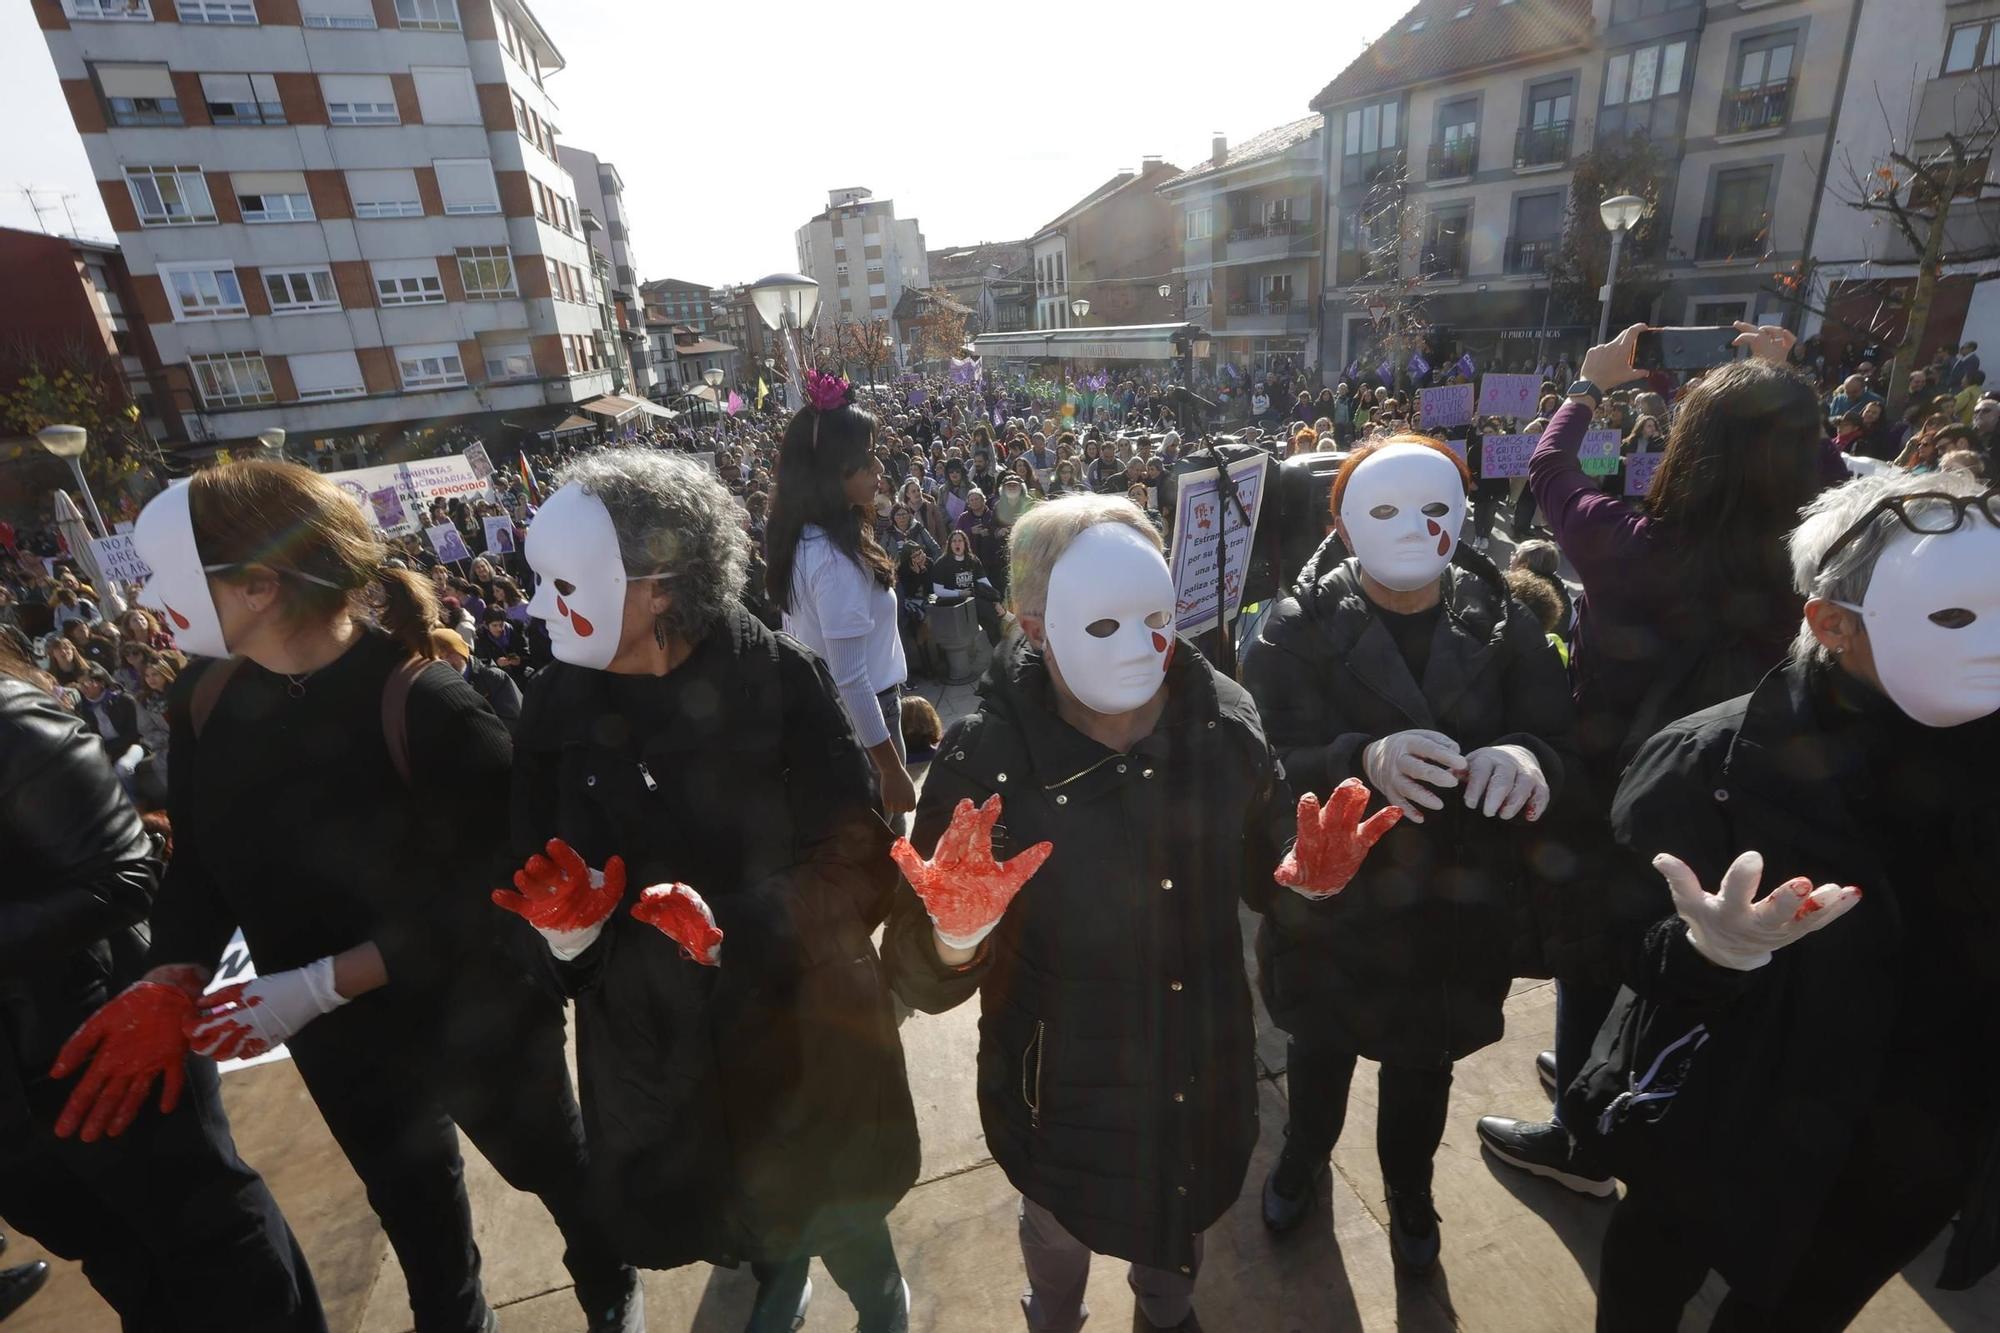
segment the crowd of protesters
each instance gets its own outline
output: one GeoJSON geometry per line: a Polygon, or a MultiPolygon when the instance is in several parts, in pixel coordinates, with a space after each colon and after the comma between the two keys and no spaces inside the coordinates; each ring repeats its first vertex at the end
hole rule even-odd
{"type": "MultiPolygon", "coordinates": [[[[1496,1041],[1515,978],[1557,979],[1544,1112],[1496,1106],[1476,1131],[1498,1162],[1615,1205],[1597,1264],[1600,1330],[1671,1330],[1711,1269],[1730,1285],[1716,1328],[1838,1329],[1956,1218],[1941,1286],[1969,1287],[2000,1262],[2000,1079],[1977,1053],[2000,1041],[1999,851],[1986,772],[2000,712],[2000,413],[1969,343],[1919,369],[1891,423],[1876,361],[1838,377],[1782,329],[1741,326],[1741,359],[1688,377],[1635,370],[1636,327],[1546,376],[1534,416],[1423,432],[1419,392],[1473,367],[1313,384],[1294,366],[1008,380],[968,362],[873,389],[811,371],[796,413],[769,406],[596,443],[534,443],[483,499],[429,503],[416,528],[456,527],[471,559],[443,561],[423,535],[382,534],[324,477],[277,461],[228,462],[161,491],[137,517],[147,585],[98,587],[50,530],[0,530],[0,842],[19,871],[0,895],[9,1030],[0,1212],[84,1271],[128,1323],[324,1330],[307,1256],[228,1134],[215,1061],[285,1046],[396,1249],[419,1330],[492,1329],[453,1125],[553,1213],[592,1333],[645,1327],[638,1267],[749,1264],[759,1284],[749,1330],[797,1328],[819,1258],[871,1333],[907,1331],[913,1298],[887,1220],[917,1175],[918,1139],[895,1002],[935,1013],[980,996],[977,1099],[989,1149],[1018,1192],[1029,1328],[1077,1330],[1093,1253],[1128,1261],[1144,1327],[1190,1328],[1205,1235],[1242,1192],[1259,1132],[1250,986],[1289,1038],[1290,1106],[1260,1214],[1281,1245],[1322,1196],[1359,1059],[1375,1060],[1392,1258],[1421,1276],[1447,1252],[1431,1180],[1457,1061],[1496,1041]],[[1223,433],[1281,456],[1339,454],[1317,549],[1251,630],[1234,674],[1176,635],[1169,566],[1176,465],[1223,433]],[[968,601],[994,650],[973,713],[942,729],[912,682],[939,667],[929,621],[968,601]],[[1641,494],[1578,457],[1593,426],[1658,459],[1641,494]],[[1526,478],[1482,477],[1486,437],[1536,434],[1526,478]],[[220,951],[240,929],[259,977],[212,990],[220,951]],[[563,1004],[576,1006],[577,1082],[564,1064],[563,1004]],[[1238,907],[1256,914],[1255,966],[1246,965],[1238,907]]],[[[29,1299],[46,1269],[0,1271],[0,1313],[29,1299]]]]}

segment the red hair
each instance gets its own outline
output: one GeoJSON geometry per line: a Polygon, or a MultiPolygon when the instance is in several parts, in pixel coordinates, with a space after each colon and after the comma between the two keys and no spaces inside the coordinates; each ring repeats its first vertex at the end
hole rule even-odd
{"type": "Polygon", "coordinates": [[[1469,470],[1464,460],[1437,439],[1416,434],[1404,433],[1377,440],[1361,446],[1348,455],[1336,474],[1329,501],[1330,513],[1337,518],[1344,493],[1351,476],[1358,465],[1380,450],[1391,445],[1410,444],[1420,445],[1435,451],[1450,461],[1459,475],[1466,494],[1471,492],[1473,484],[1469,470]]]}

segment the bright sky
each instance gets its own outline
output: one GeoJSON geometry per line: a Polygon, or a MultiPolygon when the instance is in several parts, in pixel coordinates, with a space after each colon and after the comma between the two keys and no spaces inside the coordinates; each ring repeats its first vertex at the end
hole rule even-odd
{"type": "MultiPolygon", "coordinates": [[[[974,6],[925,0],[883,0],[855,9],[778,0],[748,10],[656,0],[530,0],[570,65],[549,80],[565,140],[617,164],[624,179],[641,277],[733,283],[796,267],[794,233],[835,187],[864,186],[919,221],[930,249],[1023,238],[1114,173],[1157,153],[1184,167],[1206,157],[1214,130],[1235,141],[1307,114],[1310,99],[1404,7],[1343,0],[1238,11],[1180,0],[1137,7],[1098,0],[1029,0],[974,6]]],[[[80,234],[111,239],[96,187],[28,3],[0,2],[0,103],[13,130],[0,144],[0,226],[37,227],[21,187],[38,186],[46,230],[69,231],[59,196],[66,193],[80,234]]]]}

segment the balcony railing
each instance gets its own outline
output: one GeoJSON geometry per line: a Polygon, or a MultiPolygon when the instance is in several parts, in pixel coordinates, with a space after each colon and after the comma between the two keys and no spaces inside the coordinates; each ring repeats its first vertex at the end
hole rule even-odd
{"type": "Polygon", "coordinates": [[[1762,220],[1755,222],[1710,217],[1702,219],[1699,225],[1694,257],[1701,261],[1723,261],[1761,258],[1768,250],[1768,222],[1762,220]]]}
{"type": "Polygon", "coordinates": [[[1430,146],[1427,164],[1427,180],[1443,180],[1470,177],[1475,173],[1478,155],[1478,138],[1466,137],[1447,142],[1435,143],[1430,146]]]}
{"type": "Polygon", "coordinates": [[[1535,274],[1547,272],[1559,242],[1553,238],[1513,236],[1507,239],[1505,254],[1505,271],[1511,274],[1535,274]]]}
{"type": "Polygon", "coordinates": [[[1466,272],[1466,246],[1461,243],[1444,247],[1426,248],[1421,258],[1421,276],[1427,279],[1446,280],[1462,278],[1466,272]]]}
{"type": "Polygon", "coordinates": [[[1232,242],[1295,235],[1301,227],[1295,219],[1282,218],[1265,221],[1253,222],[1230,228],[1227,239],[1232,242]]]}
{"type": "Polygon", "coordinates": [[[1290,299],[1267,299],[1250,301],[1232,301],[1228,303],[1227,312],[1232,317],[1274,316],[1283,317],[1292,313],[1299,303],[1290,299]]]}
{"type": "Polygon", "coordinates": [[[1572,124],[1566,121],[1524,127],[1517,132],[1515,151],[1515,167],[1520,168],[1554,165],[1566,162],[1570,151],[1572,124]]]}
{"type": "Polygon", "coordinates": [[[1720,134],[1748,133],[1781,126],[1788,121],[1797,80],[1788,80],[1732,91],[1724,95],[1720,119],[1720,134]]]}

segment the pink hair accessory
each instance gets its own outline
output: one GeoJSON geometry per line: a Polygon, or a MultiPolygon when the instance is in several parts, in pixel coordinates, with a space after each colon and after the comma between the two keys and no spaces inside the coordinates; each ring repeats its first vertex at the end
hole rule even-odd
{"type": "Polygon", "coordinates": [[[804,395],[808,405],[820,412],[831,411],[846,405],[853,400],[853,387],[847,379],[838,375],[823,373],[815,369],[806,371],[804,395]]]}

